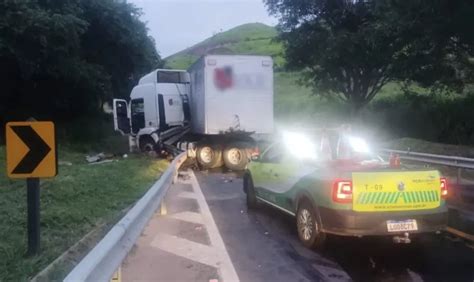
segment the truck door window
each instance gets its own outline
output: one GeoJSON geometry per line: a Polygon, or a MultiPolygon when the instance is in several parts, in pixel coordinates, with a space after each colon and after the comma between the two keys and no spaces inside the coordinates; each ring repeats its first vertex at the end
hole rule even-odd
{"type": "Polygon", "coordinates": [[[144,103],[144,99],[140,98],[141,99],[133,99],[131,102],[131,113],[132,133],[137,134],[139,130],[145,127],[145,122],[144,103]]]}

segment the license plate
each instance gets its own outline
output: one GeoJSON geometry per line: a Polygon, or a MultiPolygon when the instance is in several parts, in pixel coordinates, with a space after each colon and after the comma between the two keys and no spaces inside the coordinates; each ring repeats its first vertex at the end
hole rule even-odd
{"type": "Polygon", "coordinates": [[[387,228],[388,232],[392,232],[409,231],[414,231],[418,230],[418,228],[416,220],[414,220],[410,219],[410,220],[399,221],[395,221],[391,220],[387,221],[387,228]]]}

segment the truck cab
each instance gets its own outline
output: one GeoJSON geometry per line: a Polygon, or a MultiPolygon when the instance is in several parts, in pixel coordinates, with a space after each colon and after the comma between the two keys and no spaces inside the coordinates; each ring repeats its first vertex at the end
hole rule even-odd
{"type": "Polygon", "coordinates": [[[129,102],[123,99],[113,99],[114,129],[122,134],[130,136],[130,146],[132,151],[139,149],[142,151],[149,151],[156,150],[166,133],[187,126],[189,119],[189,105],[188,100],[190,79],[188,73],[184,70],[175,70],[157,69],[141,78],[137,86],[134,87],[131,93],[129,102]]]}

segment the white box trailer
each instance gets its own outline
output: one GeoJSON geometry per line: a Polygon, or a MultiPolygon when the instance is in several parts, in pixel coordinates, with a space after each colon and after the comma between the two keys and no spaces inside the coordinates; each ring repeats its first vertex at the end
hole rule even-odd
{"type": "Polygon", "coordinates": [[[273,112],[273,62],[270,56],[222,55],[208,55],[201,58],[188,69],[190,76],[190,94],[191,130],[195,135],[200,136],[196,145],[196,157],[199,164],[205,168],[220,166],[223,162],[226,167],[235,170],[244,169],[257,148],[254,136],[272,133],[274,125],[273,112]]]}
{"type": "Polygon", "coordinates": [[[271,133],[273,129],[273,58],[266,56],[209,55],[203,57],[187,70],[191,77],[191,93],[190,102],[192,121],[191,119],[192,132],[202,134],[220,134],[235,131],[262,133],[271,133]]]}

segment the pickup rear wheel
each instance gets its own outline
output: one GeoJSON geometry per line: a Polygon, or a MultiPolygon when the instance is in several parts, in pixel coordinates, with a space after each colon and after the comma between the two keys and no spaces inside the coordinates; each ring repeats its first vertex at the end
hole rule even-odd
{"type": "Polygon", "coordinates": [[[314,249],[320,249],[323,247],[326,240],[326,234],[321,231],[321,226],[319,218],[314,207],[307,200],[303,200],[299,206],[297,211],[296,218],[296,224],[297,228],[298,236],[300,240],[306,247],[314,249]]]}
{"type": "Polygon", "coordinates": [[[218,146],[210,144],[203,144],[199,145],[196,153],[196,157],[198,162],[201,166],[202,168],[207,169],[214,168],[220,166],[222,162],[221,163],[222,155],[222,150],[218,146]]]}
{"type": "Polygon", "coordinates": [[[248,163],[248,157],[244,146],[237,143],[236,144],[232,144],[230,145],[224,150],[223,155],[224,164],[228,169],[233,170],[239,171],[244,170],[248,163]]]}

